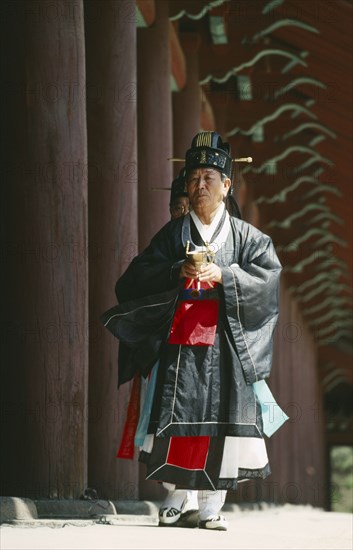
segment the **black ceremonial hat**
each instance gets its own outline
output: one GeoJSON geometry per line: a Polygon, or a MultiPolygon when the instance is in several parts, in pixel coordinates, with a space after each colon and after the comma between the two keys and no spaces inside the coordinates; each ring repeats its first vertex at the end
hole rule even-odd
{"type": "Polygon", "coordinates": [[[185,168],[182,168],[182,170],[180,170],[179,174],[176,179],[173,180],[171,187],[170,203],[172,203],[174,199],[181,197],[187,197],[188,195],[185,188],[185,168]]]}
{"type": "Polygon", "coordinates": [[[192,140],[191,148],[186,153],[185,162],[185,166],[187,173],[198,168],[205,168],[207,167],[216,169],[227,175],[231,179],[232,159],[230,156],[230,148],[229,143],[223,142],[221,137],[216,131],[199,132],[192,140]]]}

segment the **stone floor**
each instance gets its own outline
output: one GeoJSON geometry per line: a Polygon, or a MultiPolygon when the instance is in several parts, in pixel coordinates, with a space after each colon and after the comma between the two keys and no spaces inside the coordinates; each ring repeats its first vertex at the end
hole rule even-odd
{"type": "Polygon", "coordinates": [[[229,528],[227,532],[212,532],[207,530],[174,528],[162,528],[157,526],[157,517],[153,510],[151,514],[125,514],[109,515],[94,519],[27,519],[11,524],[3,523],[0,532],[0,550],[82,549],[86,550],[135,549],[184,549],[204,549],[277,550],[275,549],[353,550],[353,515],[325,511],[307,506],[286,505],[253,510],[241,510],[237,508],[227,507],[223,512],[229,520],[229,528]]]}

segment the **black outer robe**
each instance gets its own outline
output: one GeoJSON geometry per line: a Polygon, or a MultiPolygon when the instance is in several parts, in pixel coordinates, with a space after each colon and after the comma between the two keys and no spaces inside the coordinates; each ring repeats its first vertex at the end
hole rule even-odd
{"type": "Polygon", "coordinates": [[[192,241],[190,214],[166,224],[155,236],[148,247],[133,260],[115,286],[119,304],[102,315],[102,322],[120,340],[119,363],[119,385],[131,379],[138,369],[145,377],[156,361],[160,361],[154,402],[148,431],[156,436],[155,440],[172,436],[196,436],[205,435],[222,438],[226,436],[263,437],[260,406],[255,397],[252,383],[268,377],[271,371],[273,334],[278,316],[278,296],[281,267],[270,237],[244,221],[230,216],[230,229],[225,244],[217,251],[214,261],[221,268],[223,284],[209,292],[217,293],[219,301],[219,315],[214,346],[200,346],[170,345],[167,341],[182,281],[179,277],[180,266],[185,259],[185,245],[187,240],[192,241]]]}

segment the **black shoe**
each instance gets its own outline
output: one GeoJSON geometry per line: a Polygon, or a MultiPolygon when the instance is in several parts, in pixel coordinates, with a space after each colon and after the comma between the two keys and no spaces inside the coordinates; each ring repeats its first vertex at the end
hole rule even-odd
{"type": "Polygon", "coordinates": [[[189,510],[181,514],[180,518],[177,523],[176,525],[177,527],[190,528],[196,528],[198,527],[199,517],[199,510],[195,509],[196,510],[189,510]]]}
{"type": "Polygon", "coordinates": [[[159,510],[159,526],[176,526],[176,525],[179,520],[181,516],[181,510],[179,510],[173,507],[164,507],[159,510]]]}

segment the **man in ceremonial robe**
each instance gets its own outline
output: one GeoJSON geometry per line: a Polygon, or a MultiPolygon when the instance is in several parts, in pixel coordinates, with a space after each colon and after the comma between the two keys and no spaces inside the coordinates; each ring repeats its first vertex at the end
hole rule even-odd
{"type": "Polygon", "coordinates": [[[199,528],[223,530],[227,528],[227,520],[220,513],[227,490],[235,490],[239,480],[266,477],[270,472],[265,443],[261,405],[253,385],[269,376],[271,370],[273,335],[278,315],[278,296],[281,267],[270,237],[241,219],[230,190],[232,162],[229,147],[216,132],[201,132],[195,136],[185,157],[186,185],[191,211],[185,216],[168,222],[153,238],[149,246],[135,258],[116,284],[116,293],[119,304],[104,314],[102,320],[109,330],[119,338],[119,385],[132,379],[137,371],[146,377],[153,368],[155,374],[147,432],[141,449],[140,458],[147,466],[146,478],[173,484],[179,489],[197,489],[199,493],[199,528]],[[202,253],[202,265],[193,261],[197,252],[202,253]]]}

